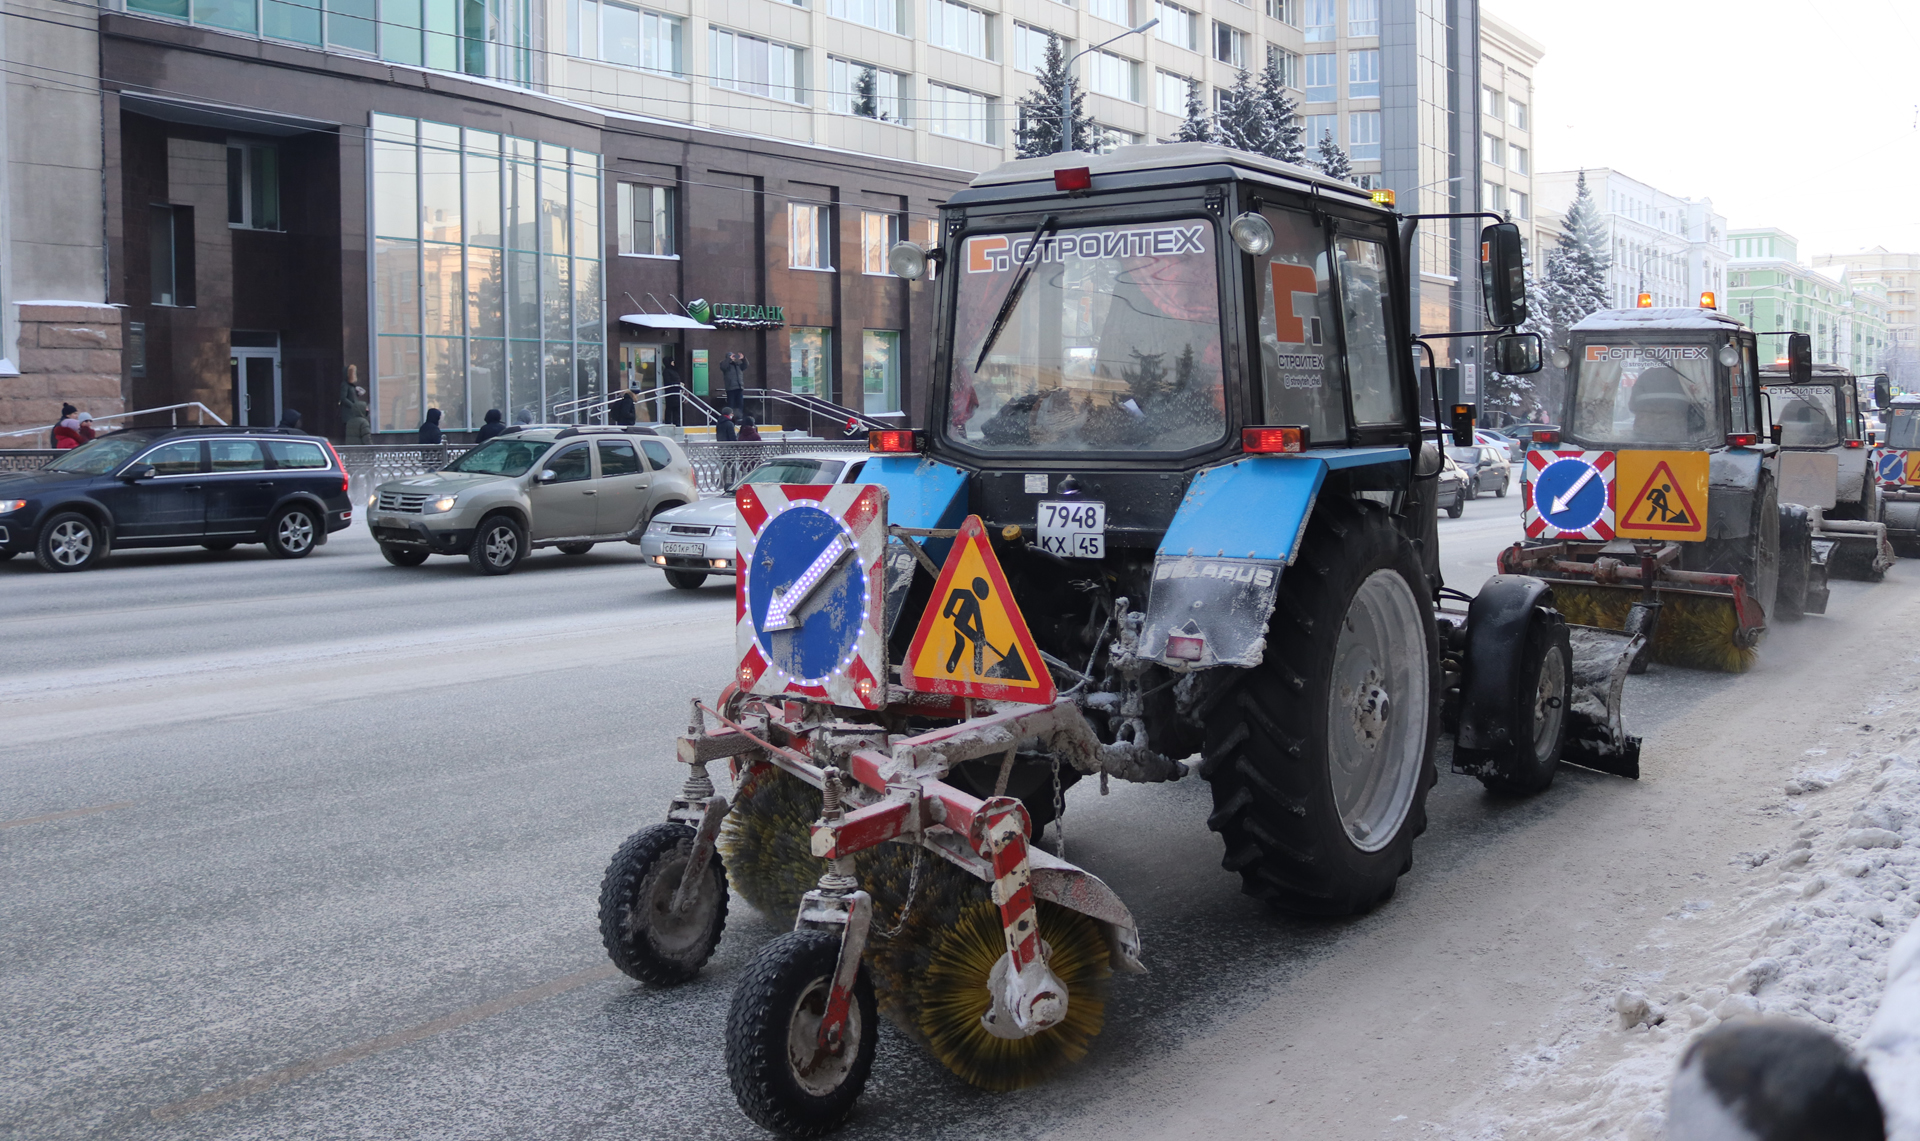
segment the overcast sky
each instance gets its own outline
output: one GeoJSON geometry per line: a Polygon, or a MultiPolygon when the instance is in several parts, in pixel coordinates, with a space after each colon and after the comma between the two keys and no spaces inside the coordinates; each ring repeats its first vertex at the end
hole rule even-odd
{"type": "Polygon", "coordinates": [[[1894,251],[1920,251],[1920,6],[1911,0],[1752,0],[1616,0],[1600,5],[1568,0],[1499,0],[1483,7],[1546,48],[1535,75],[1534,137],[1538,172],[1605,166],[1680,197],[1709,197],[1734,228],[1775,225],[1798,237],[1801,259],[1883,245],[1894,251]]]}

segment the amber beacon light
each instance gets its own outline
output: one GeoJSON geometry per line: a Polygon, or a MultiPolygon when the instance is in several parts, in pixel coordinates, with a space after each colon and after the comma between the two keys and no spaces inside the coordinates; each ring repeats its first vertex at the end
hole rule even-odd
{"type": "Polygon", "coordinates": [[[1652,294],[1643,292],[1637,295],[1637,308],[1649,308],[1653,307],[1652,294]]]}
{"type": "Polygon", "coordinates": [[[1717,310],[1717,301],[1716,294],[1711,291],[1704,291],[1700,294],[1699,307],[1708,310],[1717,310]]]}

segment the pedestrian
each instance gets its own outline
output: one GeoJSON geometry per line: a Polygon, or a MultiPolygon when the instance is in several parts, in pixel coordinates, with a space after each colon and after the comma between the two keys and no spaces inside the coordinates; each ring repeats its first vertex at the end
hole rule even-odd
{"type": "Polygon", "coordinates": [[[79,423],[77,419],[77,409],[69,403],[63,403],[60,418],[52,430],[52,446],[56,449],[65,450],[77,447],[81,441],[79,433],[79,423]]]}
{"type": "Polygon", "coordinates": [[[299,431],[301,427],[302,417],[300,412],[296,408],[288,407],[283,410],[277,427],[282,430],[299,431]]]}
{"type": "Polygon", "coordinates": [[[715,424],[715,436],[717,442],[737,442],[738,436],[735,424],[733,408],[722,409],[715,424]]]}
{"type": "Polygon", "coordinates": [[[503,413],[497,409],[490,409],[486,412],[483,426],[477,433],[476,442],[482,443],[506,432],[507,428],[503,421],[503,413]]]}
{"type": "Polygon", "coordinates": [[[743,353],[735,351],[729,353],[727,358],[721,369],[726,401],[729,407],[740,413],[744,413],[744,384],[747,367],[747,359],[743,353]]]}
{"type": "Polygon", "coordinates": [[[349,445],[372,445],[369,405],[364,387],[352,386],[347,407],[347,415],[345,427],[345,443],[349,445]]]}
{"type": "Polygon", "coordinates": [[[661,383],[664,388],[673,388],[679,386],[682,382],[682,378],[673,357],[669,356],[666,360],[661,372],[661,383]]]}
{"type": "Polygon", "coordinates": [[[91,413],[81,412],[76,417],[78,434],[81,443],[90,442],[96,438],[97,434],[92,422],[93,418],[91,413]]]}
{"type": "MultiPolygon", "coordinates": [[[[77,410],[71,403],[63,403],[60,413],[55,424],[50,429],[50,446],[61,449],[61,425],[68,420],[76,416],[77,410]]],[[[69,443],[63,446],[69,447],[77,446],[73,443],[69,443]]]]}
{"type": "Polygon", "coordinates": [[[437,408],[429,408],[426,413],[426,417],[419,427],[418,443],[422,445],[439,445],[445,441],[441,427],[442,412],[437,408]]]}
{"type": "Polygon", "coordinates": [[[637,421],[634,395],[631,389],[623,388],[617,392],[608,407],[608,420],[610,424],[625,426],[633,426],[637,421]]]}
{"type": "Polygon", "coordinates": [[[762,438],[755,423],[750,415],[743,415],[741,425],[738,431],[738,442],[760,442],[762,438]]]}

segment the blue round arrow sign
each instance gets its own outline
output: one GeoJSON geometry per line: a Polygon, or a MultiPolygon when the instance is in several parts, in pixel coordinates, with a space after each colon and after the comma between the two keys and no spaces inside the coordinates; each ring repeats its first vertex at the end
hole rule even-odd
{"type": "Polygon", "coordinates": [[[818,684],[844,664],[860,634],[866,614],[867,579],[844,523],[826,510],[810,504],[792,506],[766,522],[757,539],[747,580],[747,609],[759,643],[770,664],[785,675],[810,684],[818,684]]]}
{"type": "Polygon", "coordinates": [[[1607,482],[1595,465],[1576,457],[1563,457],[1547,465],[1535,479],[1533,494],[1535,509],[1547,524],[1560,532],[1579,532],[1591,527],[1601,519],[1607,501],[1607,482]]]}
{"type": "Polygon", "coordinates": [[[1878,469],[1880,477],[1883,482],[1897,483],[1902,481],[1905,469],[1905,452],[1892,451],[1883,453],[1878,460],[1878,469]]]}

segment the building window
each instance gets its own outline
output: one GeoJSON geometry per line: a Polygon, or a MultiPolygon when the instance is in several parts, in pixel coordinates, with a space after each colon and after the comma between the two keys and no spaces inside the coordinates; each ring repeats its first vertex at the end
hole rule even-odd
{"type": "Polygon", "coordinates": [[[1234,66],[1244,68],[1247,64],[1247,50],[1248,38],[1247,34],[1226,24],[1214,22],[1214,58],[1234,66]]]}
{"type": "Polygon", "coordinates": [[[150,207],[149,224],[151,303],[155,305],[184,307],[194,305],[192,261],[193,245],[192,207],[155,204],[150,207]]]}
{"type": "Polygon", "coordinates": [[[1094,130],[1098,141],[1096,147],[1097,153],[1106,154],[1118,147],[1137,145],[1142,141],[1142,137],[1135,133],[1119,128],[1096,124],[1094,130]]]}
{"type": "Polygon", "coordinates": [[[1305,134],[1302,139],[1303,145],[1311,148],[1318,145],[1322,138],[1331,138],[1338,142],[1338,115],[1326,115],[1309,115],[1304,117],[1305,134]]]}
{"type": "Polygon", "coordinates": [[[1517,173],[1524,175],[1530,173],[1528,151],[1524,148],[1517,146],[1508,146],[1508,167],[1517,173]]]}
{"type": "Polygon", "coordinates": [[[1087,10],[1089,14],[1124,27],[1133,26],[1131,0],[1088,0],[1087,10]]]}
{"type": "Polygon", "coordinates": [[[569,31],[569,51],[573,55],[641,69],[674,77],[684,73],[681,19],[616,3],[601,3],[596,0],[575,0],[569,31]]]}
{"type": "Polygon", "coordinates": [[[1352,51],[1348,53],[1349,68],[1348,83],[1348,94],[1350,98],[1377,98],[1380,94],[1380,52],[1375,49],[1352,51]]]}
{"type": "Polygon", "coordinates": [[[1155,71],[1155,106],[1157,110],[1168,114],[1184,116],[1186,109],[1186,102],[1193,83],[1188,77],[1164,71],[1155,71]]]}
{"type": "Polygon", "coordinates": [[[929,44],[958,52],[976,59],[993,59],[989,33],[989,18],[986,13],[949,0],[929,0],[927,38],[929,44]]]}
{"type": "Polygon", "coordinates": [[[1295,27],[1299,25],[1297,6],[1298,0],[1266,0],[1265,9],[1267,16],[1295,27]]]}
{"type": "Polygon", "coordinates": [[[1331,42],[1335,40],[1335,0],[1304,0],[1305,20],[1304,24],[1305,38],[1306,42],[1331,42]]]}
{"type": "Polygon", "coordinates": [[[229,143],[227,147],[228,221],[231,226],[265,230],[281,230],[279,191],[278,151],[276,146],[253,143],[229,143]]]}
{"type": "Polygon", "coordinates": [[[600,156],[526,139],[376,113],[371,120],[374,356],[373,417],[375,431],[413,431],[427,407],[438,407],[448,430],[475,428],[486,410],[499,407],[513,420],[527,423],[584,421],[607,393],[600,156]]]}
{"type": "Polygon", "coordinates": [[[902,94],[903,78],[900,74],[852,61],[829,57],[829,108],[836,113],[855,115],[896,123],[904,122],[902,111],[902,94]],[[864,75],[872,75],[871,100],[859,90],[864,75]]]}
{"type": "Polygon", "coordinates": [[[1529,130],[1529,111],[1528,104],[1518,100],[1508,99],[1508,122],[1516,128],[1523,130],[1529,130]]]}
{"type": "Polygon", "coordinates": [[[1483,183],[1483,194],[1482,209],[1497,213],[1504,212],[1503,187],[1499,184],[1488,181],[1483,183]]]}
{"type": "Polygon", "coordinates": [[[790,361],[790,389],[795,393],[831,397],[831,329],[815,327],[793,327],[788,330],[790,361]]]}
{"type": "Polygon", "coordinates": [[[899,389],[899,332],[886,330],[864,330],[862,338],[862,411],[870,414],[892,412],[900,410],[899,389]]]}
{"type": "Polygon", "coordinates": [[[790,222],[789,267],[830,271],[833,267],[831,258],[832,242],[831,219],[832,211],[830,206],[814,204],[792,203],[789,208],[790,222]]]}
{"type": "Polygon", "coordinates": [[[872,211],[862,211],[862,250],[863,272],[867,274],[892,276],[887,260],[889,251],[900,241],[902,219],[896,214],[872,211]]]}
{"type": "Polygon", "coordinates": [[[1481,110],[1484,115],[1499,118],[1500,114],[1502,95],[1492,87],[1483,85],[1481,89],[1481,110]]]}
{"type": "Polygon", "coordinates": [[[1518,220],[1527,220],[1531,217],[1530,213],[1529,196],[1523,192],[1515,190],[1509,192],[1510,210],[1514,218],[1518,220]]]}
{"type": "Polygon", "coordinates": [[[1350,157],[1357,161],[1381,159],[1381,133],[1382,115],[1379,111],[1350,112],[1348,126],[1349,130],[1348,149],[1350,157]]]}
{"type": "Polygon", "coordinates": [[[1164,41],[1188,50],[1198,51],[1198,18],[1193,12],[1162,0],[1155,0],[1153,13],[1160,21],[1155,30],[1156,35],[1164,41]]]}
{"type": "Polygon", "coordinates": [[[934,133],[981,143],[995,143],[997,134],[994,119],[997,101],[987,96],[958,88],[936,83],[927,83],[928,94],[926,100],[927,128],[934,133]]]}
{"type": "Polygon", "coordinates": [[[674,230],[675,188],[622,182],[616,186],[616,199],[619,253],[623,255],[669,257],[677,255],[674,230]]]}
{"type": "Polygon", "coordinates": [[[1267,63],[1274,65],[1284,86],[1296,89],[1300,89],[1300,56],[1276,45],[1269,45],[1267,51],[1267,63]]]}
{"type": "Polygon", "coordinates": [[[794,103],[803,102],[800,49],[712,26],[710,30],[710,61],[712,86],[794,103]]]}
{"type": "Polygon", "coordinates": [[[1375,36],[1379,35],[1380,10],[1380,0],[1348,0],[1348,35],[1354,37],[1375,36]]]}
{"type": "Polygon", "coordinates": [[[1303,88],[1307,102],[1333,102],[1336,98],[1337,70],[1337,55],[1333,53],[1316,53],[1305,55],[1305,78],[1303,88]]]}
{"type": "Polygon", "coordinates": [[[1487,164],[1498,167],[1505,166],[1504,143],[1499,137],[1489,134],[1483,134],[1483,159],[1487,164]]]}
{"type": "Polygon", "coordinates": [[[900,33],[903,25],[900,0],[826,0],[827,15],[886,31],[900,33]]]}
{"type": "MultiPolygon", "coordinates": [[[[1012,49],[1014,65],[1018,70],[1037,75],[1043,68],[1049,43],[1055,33],[1016,22],[1013,26],[1012,49]]],[[[1061,45],[1063,56],[1071,54],[1070,41],[1062,36],[1061,45]]]]}
{"type": "Polygon", "coordinates": [[[1087,56],[1084,66],[1088,89],[1095,93],[1131,102],[1140,102],[1139,65],[1135,62],[1105,51],[1097,51],[1087,56]]]}

